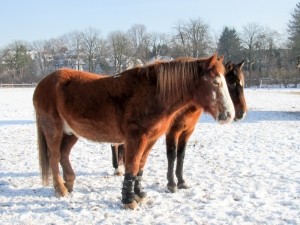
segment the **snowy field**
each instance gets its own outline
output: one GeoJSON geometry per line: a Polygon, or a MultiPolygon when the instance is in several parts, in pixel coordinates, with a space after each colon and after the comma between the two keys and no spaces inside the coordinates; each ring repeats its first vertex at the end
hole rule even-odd
{"type": "Polygon", "coordinates": [[[148,192],[148,202],[134,211],[122,209],[121,201],[121,189],[123,177],[113,176],[110,145],[95,143],[81,139],[75,146],[71,154],[71,161],[77,176],[73,193],[68,198],[55,198],[52,186],[42,186],[39,174],[38,154],[36,142],[36,134],[32,101],[33,88],[22,88],[8,89],[1,88],[0,93],[0,224],[28,225],[55,224],[59,225],[70,224],[178,224],[277,224],[300,224],[300,89],[246,89],[246,95],[249,111],[244,121],[222,126],[217,124],[207,115],[203,116],[188,144],[184,168],[184,175],[191,188],[186,190],[180,190],[173,194],[168,192],[166,188],[167,181],[166,177],[167,165],[164,138],[159,139],[150,154],[144,174],[144,186],[148,192]]]}

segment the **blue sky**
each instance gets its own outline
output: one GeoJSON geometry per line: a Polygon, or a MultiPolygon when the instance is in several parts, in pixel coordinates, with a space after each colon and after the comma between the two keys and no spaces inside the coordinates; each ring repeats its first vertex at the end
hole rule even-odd
{"type": "Polygon", "coordinates": [[[166,33],[171,33],[174,26],[179,20],[184,20],[200,18],[209,25],[212,32],[216,34],[220,34],[224,26],[234,27],[238,32],[244,26],[251,22],[255,22],[268,27],[281,33],[286,33],[287,24],[296,5],[299,0],[250,0],[246,1],[236,0],[217,0],[213,1],[209,0],[141,0],[108,0],[104,1],[96,0],[86,0],[84,1],[74,0],[0,0],[1,13],[0,14],[0,27],[1,31],[0,40],[0,48],[16,40],[22,40],[30,42],[37,40],[47,40],[75,30],[82,31],[90,27],[92,27],[99,30],[104,39],[109,32],[118,30],[127,31],[133,24],[144,24],[148,31],[154,31],[166,33]]]}

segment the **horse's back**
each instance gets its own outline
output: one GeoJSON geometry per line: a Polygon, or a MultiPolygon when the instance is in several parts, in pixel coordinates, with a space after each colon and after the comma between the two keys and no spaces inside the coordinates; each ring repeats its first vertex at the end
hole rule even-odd
{"type": "Polygon", "coordinates": [[[121,123],[120,114],[121,106],[116,105],[113,99],[110,95],[109,91],[113,78],[105,75],[98,75],[86,72],[69,69],[61,69],[52,73],[40,81],[35,90],[33,98],[33,102],[36,110],[36,114],[44,121],[56,121],[57,124],[61,124],[65,133],[71,134],[71,133],[93,140],[102,142],[123,142],[123,135],[120,128],[121,123]]]}
{"type": "Polygon", "coordinates": [[[72,84],[81,82],[82,83],[97,79],[101,77],[100,74],[98,77],[98,75],[86,72],[79,71],[71,69],[66,68],[64,69],[60,69],[53,72],[41,80],[38,84],[34,92],[33,99],[34,105],[37,106],[41,107],[40,103],[44,103],[44,104],[48,103],[55,102],[58,96],[57,95],[68,86],[72,86],[72,84]]]}

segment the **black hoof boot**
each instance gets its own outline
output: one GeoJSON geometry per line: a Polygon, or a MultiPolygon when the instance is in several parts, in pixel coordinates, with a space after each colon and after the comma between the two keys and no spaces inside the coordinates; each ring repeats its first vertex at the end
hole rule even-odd
{"type": "Polygon", "coordinates": [[[143,192],[143,188],[141,184],[143,172],[141,169],[141,172],[140,170],[135,178],[134,189],[135,196],[135,200],[138,202],[142,202],[141,203],[145,201],[147,194],[144,190],[143,192]]]}
{"type": "Polygon", "coordinates": [[[132,174],[128,173],[126,174],[125,174],[123,183],[122,192],[122,203],[123,203],[125,208],[133,209],[137,207],[137,203],[135,200],[134,186],[135,182],[135,178],[132,174]]]}

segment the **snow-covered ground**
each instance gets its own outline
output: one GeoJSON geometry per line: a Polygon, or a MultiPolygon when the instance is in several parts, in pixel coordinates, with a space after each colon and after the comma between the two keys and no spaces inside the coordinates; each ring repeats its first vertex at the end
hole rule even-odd
{"type": "Polygon", "coordinates": [[[33,106],[32,101],[33,88],[19,88],[11,89],[0,89],[0,224],[31,224],[35,225],[46,224],[152,224],[294,224],[300,224],[300,89],[246,89],[246,95],[249,111],[245,121],[222,126],[217,124],[207,115],[203,116],[188,144],[184,168],[184,174],[191,188],[172,194],[166,190],[166,178],[167,162],[165,150],[164,138],[159,139],[149,156],[144,175],[144,185],[148,193],[148,201],[136,210],[126,210],[121,207],[121,189],[123,177],[113,176],[110,145],[91,142],[83,139],[76,144],[71,154],[72,165],[77,175],[74,191],[68,198],[55,198],[52,186],[42,186],[40,181],[33,106]]]}

